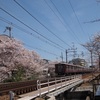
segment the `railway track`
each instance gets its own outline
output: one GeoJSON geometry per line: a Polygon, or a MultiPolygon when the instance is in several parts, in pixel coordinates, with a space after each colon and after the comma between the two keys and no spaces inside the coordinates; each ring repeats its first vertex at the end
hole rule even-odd
{"type": "MultiPolygon", "coordinates": [[[[32,81],[18,82],[6,83],[0,84],[0,100],[8,100],[6,99],[1,99],[5,94],[5,96],[10,94],[8,93],[11,91],[12,91],[17,95],[26,94],[24,93],[29,93],[29,92],[37,90],[37,84],[37,80],[32,80],[32,81]]],[[[62,77],[58,78],[60,77],[56,78],[49,78],[49,83],[50,81],[49,85],[51,85],[55,84],[55,80],[58,82],[56,83],[60,83],[66,80],[64,80],[64,77],[62,77]]],[[[42,80],[38,80],[38,82],[42,84],[42,83],[47,83],[43,85],[41,87],[41,88],[44,87],[48,86],[48,79],[40,79],[42,80]]],[[[67,80],[69,80],[74,77],[74,75],[72,76],[67,76],[67,80]]]]}
{"type": "MultiPolygon", "coordinates": [[[[37,89],[37,80],[34,80],[30,81],[16,82],[6,83],[0,84],[0,96],[0,100],[4,100],[2,99],[1,99],[5,94],[5,96],[9,95],[9,92],[12,91],[17,95],[19,95],[31,92],[32,91],[36,91],[37,89]]],[[[54,79],[56,78],[49,78],[49,82],[51,82],[49,85],[51,85],[55,84],[55,80],[59,80],[57,82],[58,83],[62,82],[60,81],[59,78],[54,79]]],[[[38,81],[38,82],[42,84],[43,83],[48,83],[48,79],[42,79],[38,81]]],[[[49,84],[44,84],[44,86],[43,84],[41,88],[44,87],[49,86],[47,85],[49,84]]],[[[68,77],[68,81],[70,79],[69,75],[68,77]]],[[[8,99],[3,99],[6,100],[8,99]]],[[[63,83],[63,80],[62,81],[63,83]]]]}
{"type": "MultiPolygon", "coordinates": [[[[16,96],[27,93],[29,93],[29,92],[37,90],[37,80],[31,80],[33,81],[29,81],[17,82],[6,83],[0,84],[0,100],[9,100],[9,92],[12,91],[13,91],[16,96]]],[[[49,81],[46,79],[42,80],[38,81],[42,83],[49,81]]],[[[50,81],[53,81],[55,79],[50,79],[50,81]]],[[[46,84],[42,86],[43,87],[47,86],[46,85],[46,84]]]]}
{"type": "MultiPolygon", "coordinates": [[[[7,96],[8,96],[10,91],[13,91],[17,96],[23,94],[28,93],[34,91],[36,91],[37,90],[37,80],[33,80],[31,81],[20,82],[16,82],[8,83],[0,84],[0,100],[7,100],[8,97],[7,96]],[[2,97],[3,97],[6,96],[6,98],[7,99],[2,99],[2,97]]],[[[62,79],[62,82],[66,80],[63,79],[63,77],[60,77],[62,78],[60,81],[59,79],[61,78],[55,78],[57,79],[53,78],[50,78],[49,80],[50,84],[49,85],[51,85],[55,84],[55,80],[57,80],[57,83],[61,83],[61,81],[62,79]]],[[[43,85],[42,85],[41,89],[43,87],[49,86],[48,85],[48,79],[40,79],[42,80],[38,80],[39,83],[47,83],[43,85]]],[[[72,76],[67,76],[67,80],[69,80],[74,77],[72,76]]],[[[87,76],[83,77],[83,78],[87,78],[85,77],[87,76]]],[[[90,76],[88,75],[87,75],[88,77],[90,76]]]]}

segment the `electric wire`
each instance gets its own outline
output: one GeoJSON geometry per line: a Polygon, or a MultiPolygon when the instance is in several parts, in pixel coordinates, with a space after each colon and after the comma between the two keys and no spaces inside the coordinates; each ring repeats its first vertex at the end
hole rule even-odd
{"type": "MultiPolygon", "coordinates": [[[[77,15],[70,1],[71,0],[68,0],[69,3],[73,11],[78,23],[79,23],[79,25],[83,33],[85,33],[83,27],[82,27],[78,17],[77,16],[77,15]]],[[[90,36],[88,32],[88,36],[90,40],[90,36]]]]}
{"type": "Polygon", "coordinates": [[[42,51],[46,53],[50,54],[54,56],[60,57],[60,56],[54,53],[48,51],[41,48],[34,47],[29,45],[25,43],[24,44],[24,45],[29,47],[33,49],[38,49],[36,50],[42,51]]]}
{"type": "Polygon", "coordinates": [[[70,47],[72,47],[68,44],[57,35],[52,31],[48,28],[41,22],[34,16],[27,10],[20,4],[15,0],[13,1],[19,6],[26,12],[33,18],[46,29],[57,38],[65,44],[70,47]]]}
{"type": "Polygon", "coordinates": [[[55,45],[50,43],[51,42],[49,42],[45,40],[39,36],[37,36],[34,34],[19,26],[5,19],[0,16],[0,20],[6,23],[11,25],[25,33],[30,35],[42,41],[43,42],[44,42],[54,47],[63,51],[64,50],[55,45]]]}
{"type": "MultiPolygon", "coordinates": [[[[54,53],[44,50],[44,49],[31,46],[25,43],[22,44],[33,49],[37,49],[38,50],[52,55],[57,57],[61,57],[60,56],[54,53]]],[[[26,33],[26,32],[29,33],[28,31],[12,23],[7,20],[6,20],[0,16],[0,20],[8,24],[10,24],[16,28],[26,33]]],[[[32,34],[31,32],[30,34],[32,34]]],[[[36,38],[38,38],[37,36],[36,38]]],[[[35,36],[35,35],[34,34],[34,36],[35,36]]],[[[47,42],[47,41],[46,40],[46,42],[47,42]]]]}
{"type": "MultiPolygon", "coordinates": [[[[66,24],[73,34],[72,34],[77,42],[82,42],[80,40],[72,29],[66,21],[56,6],[53,2],[54,1],[50,0],[52,4],[55,8],[61,17],[66,23],[66,24]],[[76,40],[76,38],[77,38],[77,39],[76,40]]],[[[50,10],[51,8],[54,13],[54,10],[48,5],[50,8],[50,10]]],[[[65,26],[66,30],[68,28],[63,24],[65,26]]],[[[56,12],[55,15],[57,16],[56,12]]],[[[61,22],[63,23],[62,20],[61,22]]],[[[45,1],[46,0],[44,0],[44,1],[45,1]]],[[[46,1],[46,3],[47,3],[47,2],[46,1]]],[[[58,16],[58,18],[59,18],[59,17],[58,16]]]]}
{"type": "Polygon", "coordinates": [[[0,9],[9,15],[13,18],[15,19],[22,24],[28,28],[36,33],[50,42],[58,46],[59,47],[63,48],[64,50],[65,48],[54,42],[49,39],[43,35],[39,32],[38,32],[23,22],[8,12],[2,8],[0,8],[0,9]]]}
{"type": "Polygon", "coordinates": [[[55,12],[47,2],[46,0],[43,1],[46,3],[46,4],[54,14],[55,16],[56,14],[56,16],[65,28],[66,28],[65,24],[64,24],[55,12]]]}

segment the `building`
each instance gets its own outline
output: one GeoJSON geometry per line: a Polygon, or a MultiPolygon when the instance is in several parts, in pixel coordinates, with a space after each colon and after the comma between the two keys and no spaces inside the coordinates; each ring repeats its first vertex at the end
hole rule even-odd
{"type": "Polygon", "coordinates": [[[72,59],[72,60],[68,62],[71,64],[83,66],[85,66],[83,67],[87,66],[87,61],[86,63],[85,59],[77,58],[76,59],[72,59]]]}

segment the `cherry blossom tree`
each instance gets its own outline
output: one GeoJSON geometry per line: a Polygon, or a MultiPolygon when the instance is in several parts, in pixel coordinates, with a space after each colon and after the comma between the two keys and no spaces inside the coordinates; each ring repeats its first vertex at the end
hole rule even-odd
{"type": "Polygon", "coordinates": [[[3,72],[6,71],[4,72],[8,73],[8,76],[11,75],[12,71],[21,70],[20,68],[22,67],[22,71],[23,69],[25,73],[24,74],[24,78],[26,75],[26,77],[28,76],[29,77],[35,73],[37,73],[41,71],[42,67],[41,65],[43,62],[40,57],[35,51],[31,51],[27,49],[23,46],[23,43],[13,38],[8,37],[10,36],[5,35],[1,35],[0,38],[0,66],[1,66],[0,68],[3,67],[0,71],[2,71],[3,68],[3,72]]]}
{"type": "MultiPolygon", "coordinates": [[[[91,57],[93,59],[92,57],[96,57],[94,58],[97,59],[98,65],[100,68],[100,33],[98,33],[91,39],[92,40],[83,45],[91,54],[91,57]]],[[[92,62],[93,64],[93,61],[92,62]]]]}

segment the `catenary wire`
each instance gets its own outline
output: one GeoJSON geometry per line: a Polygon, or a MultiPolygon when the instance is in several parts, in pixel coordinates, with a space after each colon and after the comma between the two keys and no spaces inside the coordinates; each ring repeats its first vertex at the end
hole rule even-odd
{"type": "Polygon", "coordinates": [[[18,5],[26,12],[33,18],[46,29],[57,38],[65,44],[70,47],[72,47],[68,44],[57,35],[52,31],[48,28],[41,22],[34,16],[27,10],[20,4],[15,0],[13,1],[18,5]]]}
{"type": "Polygon", "coordinates": [[[28,28],[36,33],[50,42],[58,46],[59,47],[60,47],[64,49],[67,49],[54,42],[49,39],[43,35],[39,32],[38,32],[23,22],[8,12],[2,8],[0,8],[0,9],[9,15],[13,18],[15,19],[22,24],[28,28]]]}
{"type": "MultiPolygon", "coordinates": [[[[72,5],[70,0],[68,0],[69,3],[73,11],[78,23],[79,23],[80,29],[81,29],[83,33],[85,33],[83,27],[82,27],[78,17],[77,16],[77,15],[72,5]]],[[[90,40],[90,36],[88,32],[88,36],[90,40]]]]}
{"type": "MultiPolygon", "coordinates": [[[[28,31],[16,25],[11,22],[9,22],[9,21],[5,19],[0,16],[0,20],[8,24],[10,24],[16,28],[26,33],[29,33],[31,35],[33,34],[28,32],[28,31]]],[[[60,56],[54,53],[48,51],[41,48],[34,47],[29,45],[25,43],[22,44],[33,49],[36,49],[43,52],[50,54],[57,57],[61,57],[60,56]]],[[[37,37],[34,35],[37,39],[38,37],[37,37]]],[[[39,39],[40,39],[41,38],[39,38],[39,39]]],[[[46,42],[47,42],[47,41],[46,40],[46,42]]],[[[57,47],[56,46],[56,48],[57,48],[57,47]]]]}
{"type": "MultiPolygon", "coordinates": [[[[52,4],[55,8],[59,14],[66,24],[65,26],[64,23],[60,20],[62,22],[66,29],[67,29],[67,27],[71,30],[71,32],[69,31],[70,34],[72,32],[73,34],[71,35],[73,35],[75,39],[78,43],[81,42],[80,40],[72,29],[66,21],[56,6],[53,2],[54,1],[50,0],[52,4]],[[67,25],[68,26],[66,26],[66,25],[67,25]],[[77,38],[77,39],[76,40],[76,38],[77,38]]],[[[49,7],[59,19],[60,19],[54,11],[49,5],[46,1],[47,0],[44,0],[49,7]]]]}
{"type": "Polygon", "coordinates": [[[43,42],[44,42],[58,49],[62,50],[64,50],[55,45],[50,43],[51,42],[49,42],[45,40],[39,36],[37,36],[34,34],[19,26],[5,19],[0,16],[0,20],[11,25],[20,30],[36,38],[42,41],[43,42]]]}
{"type": "Polygon", "coordinates": [[[24,44],[24,45],[30,47],[30,48],[39,50],[52,55],[55,56],[60,57],[60,56],[54,53],[48,51],[41,48],[34,47],[29,45],[25,43],[24,44]]]}

